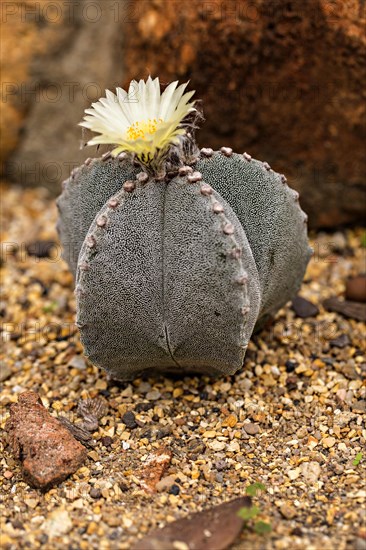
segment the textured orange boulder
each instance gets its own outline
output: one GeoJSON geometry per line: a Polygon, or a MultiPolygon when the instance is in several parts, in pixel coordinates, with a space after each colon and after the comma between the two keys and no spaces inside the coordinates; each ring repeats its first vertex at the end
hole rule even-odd
{"type": "Polygon", "coordinates": [[[125,48],[125,84],[132,78],[141,78],[150,73],[164,81],[190,79],[192,87],[202,99],[206,122],[197,137],[201,146],[218,148],[224,145],[232,146],[238,153],[246,150],[255,157],[269,162],[274,169],[289,176],[291,185],[300,190],[302,203],[312,226],[328,226],[359,221],[364,214],[365,192],[363,169],[365,126],[365,5],[362,0],[275,0],[223,0],[179,2],[174,0],[137,0],[128,2],[124,10],[125,48]]]}
{"type": "Polygon", "coordinates": [[[43,405],[39,397],[35,392],[28,391],[19,395],[18,403],[12,404],[10,416],[4,429],[8,432],[9,443],[16,457],[22,461],[23,474],[26,480],[34,487],[46,490],[65,479],[79,468],[86,458],[87,451],[58,420],[50,415],[43,405]]]}

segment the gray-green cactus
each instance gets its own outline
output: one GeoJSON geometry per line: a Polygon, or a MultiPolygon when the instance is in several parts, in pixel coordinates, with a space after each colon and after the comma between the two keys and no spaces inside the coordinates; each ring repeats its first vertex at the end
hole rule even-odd
{"type": "Polygon", "coordinates": [[[57,225],[58,232],[63,246],[63,257],[68,264],[72,273],[76,276],[77,262],[81,246],[87,232],[96,214],[102,207],[108,198],[120,188],[122,182],[135,177],[139,170],[131,162],[126,160],[126,155],[122,155],[119,159],[112,159],[108,152],[98,161],[90,158],[80,167],[73,170],[69,179],[64,182],[63,191],[57,202],[58,207],[61,213],[57,225]]]}
{"type": "Polygon", "coordinates": [[[128,157],[94,159],[73,173],[58,201],[60,213],[59,230],[65,257],[76,277],[77,321],[85,351],[95,365],[105,368],[115,379],[129,379],[148,369],[215,374],[232,374],[242,367],[246,348],[255,326],[274,313],[297,293],[311,253],[307,239],[306,216],[299,206],[297,193],[288,187],[284,177],[274,172],[268,165],[224,147],[219,152],[204,148],[195,162],[167,174],[165,178],[154,179],[135,165],[128,157]]]}

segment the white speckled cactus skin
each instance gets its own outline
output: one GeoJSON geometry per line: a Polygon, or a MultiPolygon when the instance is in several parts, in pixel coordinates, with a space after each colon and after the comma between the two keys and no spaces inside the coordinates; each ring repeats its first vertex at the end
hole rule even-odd
{"type": "Polygon", "coordinates": [[[64,182],[64,190],[57,202],[60,213],[57,227],[63,247],[63,256],[75,277],[80,249],[90,225],[99,209],[105,204],[106,200],[118,190],[123,182],[134,177],[140,170],[124,158],[115,160],[106,155],[103,159],[96,160],[88,159],[81,167],[74,169],[69,179],[64,182]]]}
{"type": "Polygon", "coordinates": [[[150,369],[179,372],[199,372],[213,375],[234,373],[242,367],[246,348],[255,326],[274,313],[297,293],[311,254],[307,239],[306,216],[299,207],[297,193],[289,188],[284,177],[274,172],[267,163],[256,161],[246,154],[236,155],[227,147],[218,152],[202,148],[199,160],[160,181],[150,178],[126,159],[94,159],[76,171],[67,182],[58,203],[60,217],[58,226],[66,260],[76,277],[77,321],[85,351],[93,363],[104,368],[117,380],[131,379],[150,369]]]}

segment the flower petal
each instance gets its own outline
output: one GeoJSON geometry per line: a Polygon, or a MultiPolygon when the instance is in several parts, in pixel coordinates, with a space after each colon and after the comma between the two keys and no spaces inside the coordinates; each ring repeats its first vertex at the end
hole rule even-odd
{"type": "Polygon", "coordinates": [[[149,162],[157,156],[164,155],[171,145],[178,144],[185,134],[184,120],[188,113],[194,110],[194,103],[190,101],[195,92],[184,93],[188,83],[178,86],[178,81],[173,82],[167,86],[161,95],[159,78],[153,79],[149,76],[146,82],[133,80],[129,85],[128,92],[121,88],[116,88],[116,94],[106,89],[106,96],[92,104],[91,108],[85,110],[85,114],[80,126],[87,128],[99,134],[89,141],[87,145],[104,144],[114,144],[118,147],[112,150],[114,155],[122,151],[129,151],[135,154],[143,162],[149,162]]]}

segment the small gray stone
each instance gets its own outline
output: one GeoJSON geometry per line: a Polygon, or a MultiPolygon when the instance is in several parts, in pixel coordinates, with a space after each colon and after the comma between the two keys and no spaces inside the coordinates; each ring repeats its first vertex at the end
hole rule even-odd
{"type": "Polygon", "coordinates": [[[300,296],[296,296],[292,301],[292,305],[291,306],[295,313],[297,317],[303,318],[314,317],[320,312],[317,306],[308,300],[300,296]]]}
{"type": "Polygon", "coordinates": [[[102,494],[100,489],[95,487],[94,487],[90,489],[90,493],[89,493],[91,498],[96,499],[97,499],[101,498],[102,494]]]}
{"type": "Polygon", "coordinates": [[[78,370],[85,370],[86,368],[86,362],[84,358],[80,355],[75,355],[69,362],[67,366],[72,368],[76,368],[78,370]]]}
{"type": "Polygon", "coordinates": [[[147,383],[149,382],[142,382],[140,383],[136,390],[139,393],[145,394],[149,392],[151,389],[151,384],[147,383]]]}
{"type": "Polygon", "coordinates": [[[250,422],[248,423],[244,423],[244,429],[248,435],[256,435],[259,431],[259,426],[256,424],[250,422]]]}
{"type": "Polygon", "coordinates": [[[157,400],[161,397],[161,393],[160,392],[156,390],[152,390],[146,394],[146,398],[151,401],[153,401],[157,400]]]}
{"type": "Polygon", "coordinates": [[[11,369],[3,362],[1,362],[0,365],[0,382],[2,382],[6,380],[11,377],[12,373],[11,369]]]}
{"type": "Polygon", "coordinates": [[[220,460],[216,461],[214,465],[217,470],[220,471],[224,470],[226,469],[228,465],[225,459],[220,460]]]}
{"type": "Polygon", "coordinates": [[[341,349],[351,344],[351,342],[349,336],[346,334],[342,334],[336,338],[331,340],[329,343],[331,347],[336,347],[341,349]]]}
{"type": "Polygon", "coordinates": [[[131,411],[127,411],[122,417],[122,421],[126,426],[127,428],[132,429],[136,428],[138,425],[136,421],[134,413],[131,411]]]}
{"type": "Polygon", "coordinates": [[[366,401],[364,400],[359,400],[352,404],[352,411],[360,413],[364,413],[366,410],[366,401]]]}

